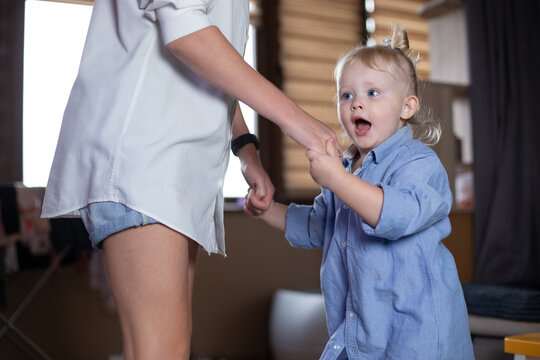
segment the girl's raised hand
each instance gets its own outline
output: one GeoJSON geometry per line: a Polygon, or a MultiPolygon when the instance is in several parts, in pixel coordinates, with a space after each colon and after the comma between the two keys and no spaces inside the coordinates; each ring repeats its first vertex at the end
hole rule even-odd
{"type": "Polygon", "coordinates": [[[328,139],[326,142],[326,153],[323,153],[317,150],[310,149],[306,150],[306,155],[309,161],[309,168],[312,178],[319,184],[324,187],[331,189],[333,181],[339,176],[346,172],[342,164],[341,150],[337,146],[333,139],[328,139]]]}

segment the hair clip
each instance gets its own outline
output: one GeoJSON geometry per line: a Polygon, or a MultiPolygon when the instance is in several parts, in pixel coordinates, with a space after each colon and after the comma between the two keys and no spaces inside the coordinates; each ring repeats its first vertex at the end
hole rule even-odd
{"type": "Polygon", "coordinates": [[[395,50],[400,51],[401,51],[401,49],[397,47],[394,47],[392,48],[392,40],[390,36],[388,35],[383,39],[383,43],[385,47],[391,48],[395,50]]]}

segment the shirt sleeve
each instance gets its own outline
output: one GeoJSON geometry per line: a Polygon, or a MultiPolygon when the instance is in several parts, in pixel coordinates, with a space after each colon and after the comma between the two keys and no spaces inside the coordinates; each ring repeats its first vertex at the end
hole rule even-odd
{"type": "Polygon", "coordinates": [[[174,40],[185,36],[202,29],[211,25],[208,16],[208,12],[211,8],[215,0],[139,0],[139,7],[145,11],[145,15],[153,21],[158,21],[160,28],[164,44],[166,45],[174,40]]]}
{"type": "Polygon", "coordinates": [[[306,248],[323,248],[327,216],[327,207],[324,194],[320,194],[315,200],[313,206],[292,204],[289,206],[286,217],[286,227],[285,236],[289,242],[293,247],[306,248]]]}
{"type": "Polygon", "coordinates": [[[375,229],[363,221],[362,225],[363,229],[366,234],[393,240],[417,233],[443,219],[447,217],[451,208],[452,198],[446,172],[437,157],[433,156],[419,157],[403,165],[393,174],[388,183],[377,184],[384,192],[383,206],[380,218],[375,229]]]}

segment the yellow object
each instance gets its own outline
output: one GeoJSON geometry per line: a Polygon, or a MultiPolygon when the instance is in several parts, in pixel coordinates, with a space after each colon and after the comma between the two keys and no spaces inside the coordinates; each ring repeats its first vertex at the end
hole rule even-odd
{"type": "Polygon", "coordinates": [[[504,341],[505,347],[505,352],[515,354],[530,356],[540,356],[540,332],[505,337],[504,341]]]}

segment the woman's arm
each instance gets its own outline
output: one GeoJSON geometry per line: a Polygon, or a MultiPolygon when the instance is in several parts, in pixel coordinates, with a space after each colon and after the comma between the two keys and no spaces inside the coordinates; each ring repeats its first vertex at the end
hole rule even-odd
{"type": "Polygon", "coordinates": [[[231,96],[243,102],[262,115],[279,126],[283,132],[305,147],[324,151],[326,140],[331,139],[337,144],[339,143],[335,134],[330,128],[312,117],[300,108],[288,97],[245,62],[216,26],[210,26],[198,31],[168,43],[167,48],[179,59],[202,78],[231,96]]]}
{"type": "MultiPolygon", "coordinates": [[[[261,164],[256,147],[251,142],[239,149],[237,153],[241,163],[241,169],[245,179],[250,187],[247,196],[247,200],[244,206],[244,210],[250,215],[256,216],[267,210],[270,206],[274,195],[275,189],[268,175],[261,164]]],[[[239,104],[237,103],[232,129],[233,131],[233,139],[241,135],[249,133],[249,129],[245,123],[239,104]]]]}

